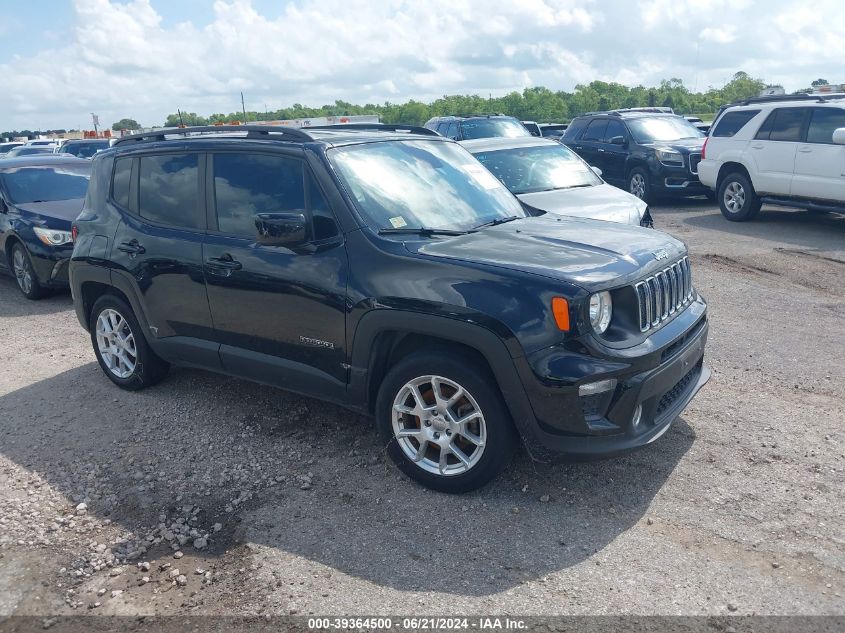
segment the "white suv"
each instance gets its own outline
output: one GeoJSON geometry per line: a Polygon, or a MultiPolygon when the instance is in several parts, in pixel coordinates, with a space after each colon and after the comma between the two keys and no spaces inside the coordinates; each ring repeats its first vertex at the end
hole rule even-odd
{"type": "Polygon", "coordinates": [[[763,203],[803,208],[813,210],[845,212],[845,95],[804,95],[791,97],[750,99],[727,107],[714,123],[702,151],[702,159],[698,167],[700,182],[716,191],[721,211],[729,221],[742,221],[754,219],[763,203]]]}

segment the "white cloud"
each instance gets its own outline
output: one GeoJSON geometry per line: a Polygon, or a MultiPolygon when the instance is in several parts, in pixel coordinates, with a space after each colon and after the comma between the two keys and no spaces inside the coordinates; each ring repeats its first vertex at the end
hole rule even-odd
{"type": "Polygon", "coordinates": [[[166,24],[156,10],[165,0],[74,0],[76,23],[59,48],[52,40],[37,55],[13,57],[0,64],[5,97],[0,104],[0,121],[5,129],[42,126],[73,127],[97,112],[105,123],[128,115],[144,124],[159,124],[175,108],[202,113],[238,111],[240,91],[244,91],[249,109],[277,108],[297,102],[317,106],[339,99],[355,102],[429,100],[448,93],[500,94],[536,85],[568,90],[591,79],[651,84],[670,77],[682,77],[691,88],[722,84],[738,69],[797,90],[821,75],[833,82],[845,81],[840,61],[845,57],[845,41],[828,26],[845,22],[845,6],[838,0],[818,0],[810,9],[787,0],[752,3],[748,0],[643,0],[636,4],[625,0],[486,0],[407,2],[399,0],[293,0],[276,16],[262,15],[249,0],[216,0],[200,23],[166,24]]]}

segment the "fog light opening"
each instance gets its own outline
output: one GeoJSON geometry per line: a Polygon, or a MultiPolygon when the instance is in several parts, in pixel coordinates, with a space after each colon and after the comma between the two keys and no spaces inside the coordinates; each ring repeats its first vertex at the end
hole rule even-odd
{"type": "Polygon", "coordinates": [[[638,404],[633,414],[632,419],[632,426],[635,430],[639,425],[642,418],[642,405],[638,404]]]}

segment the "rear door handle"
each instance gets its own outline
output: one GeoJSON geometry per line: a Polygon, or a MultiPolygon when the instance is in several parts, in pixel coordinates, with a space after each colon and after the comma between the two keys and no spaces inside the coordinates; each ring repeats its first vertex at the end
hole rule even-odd
{"type": "Polygon", "coordinates": [[[798,150],[799,152],[804,153],[810,153],[812,152],[812,148],[810,147],[800,147],[798,150]]]}
{"type": "Polygon", "coordinates": [[[242,269],[242,264],[238,261],[234,260],[229,254],[225,254],[218,258],[210,258],[206,261],[208,268],[230,272],[242,269]]]}
{"type": "Polygon", "coordinates": [[[139,254],[145,253],[145,249],[135,238],[130,241],[120,243],[117,247],[119,251],[127,253],[133,256],[139,254]]]}

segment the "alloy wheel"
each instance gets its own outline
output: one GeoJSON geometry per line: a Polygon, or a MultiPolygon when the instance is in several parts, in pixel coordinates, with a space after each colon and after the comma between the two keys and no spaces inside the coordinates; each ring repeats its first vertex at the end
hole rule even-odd
{"type": "Polygon", "coordinates": [[[738,182],[734,181],[729,183],[725,189],[723,198],[724,200],[724,204],[729,213],[734,214],[741,212],[745,204],[746,194],[742,185],[738,182]]]}
{"type": "Polygon", "coordinates": [[[487,439],[487,428],[483,413],[473,396],[464,388],[453,380],[439,376],[429,375],[416,378],[406,383],[399,391],[392,406],[392,426],[394,437],[406,456],[421,469],[434,474],[445,476],[461,475],[472,469],[482,457],[487,439]]]}
{"type": "Polygon", "coordinates": [[[98,317],[96,325],[96,337],[99,353],[104,363],[111,373],[122,379],[129,378],[134,373],[137,363],[137,350],[133,332],[125,318],[115,310],[110,308],[102,311],[98,317]]]}
{"type": "Polygon", "coordinates": [[[13,263],[14,275],[21,290],[28,295],[32,289],[32,273],[30,269],[24,253],[21,248],[17,248],[14,253],[13,258],[13,263]]]}
{"type": "Polygon", "coordinates": [[[630,193],[641,199],[645,198],[646,184],[644,177],[639,173],[635,173],[631,176],[629,189],[630,193]]]}

